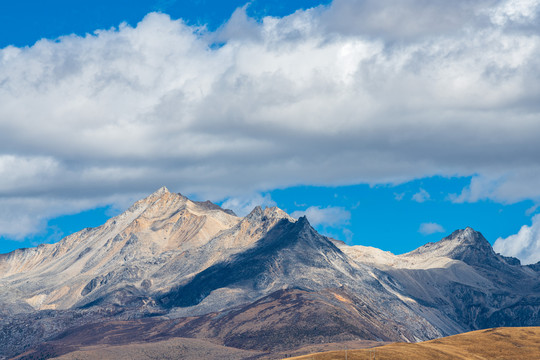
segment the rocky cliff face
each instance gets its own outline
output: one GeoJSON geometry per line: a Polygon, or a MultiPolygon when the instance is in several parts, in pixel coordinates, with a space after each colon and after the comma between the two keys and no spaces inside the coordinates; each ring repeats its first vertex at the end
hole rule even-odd
{"type": "Polygon", "coordinates": [[[68,329],[70,334],[85,333],[91,324],[122,320],[117,331],[132,340],[132,321],[149,321],[148,337],[138,334],[137,341],[147,341],[154,337],[180,336],[210,338],[227,345],[253,349],[285,349],[315,342],[359,339],[394,341],[417,341],[481,328],[499,326],[540,325],[540,275],[532,266],[521,266],[517,260],[496,255],[482,235],[470,228],[456,231],[439,242],[427,244],[408,254],[396,255],[373,248],[346,245],[318,234],[304,217],[296,220],[277,208],[256,208],[244,219],[209,202],[196,202],[162,188],[99,227],[80,231],[55,244],[0,255],[0,344],[0,357],[17,354],[42,342],[59,337],[68,329]]]}
{"type": "Polygon", "coordinates": [[[342,250],[358,262],[366,262],[382,271],[387,276],[382,278],[386,285],[399,293],[415,300],[418,308],[432,313],[425,317],[440,329],[449,324],[455,324],[454,330],[446,329],[446,332],[461,332],[489,327],[508,326],[525,326],[540,325],[539,273],[530,267],[520,265],[517,259],[509,258],[496,254],[482,234],[470,228],[454,232],[436,243],[429,243],[409,253],[398,256],[370,248],[341,246],[342,250]]]}
{"type": "Polygon", "coordinates": [[[113,294],[117,291],[123,290],[141,298],[168,286],[171,279],[155,276],[163,266],[174,264],[179,256],[204,246],[219,233],[239,223],[241,219],[231,213],[205,203],[193,202],[179,194],[173,194],[163,187],[145,199],[139,201],[122,214],[93,229],[85,229],[68,237],[54,245],[42,245],[36,248],[19,250],[0,256],[0,283],[7,291],[0,292],[0,301],[15,306],[20,310],[71,309],[113,294]]]}

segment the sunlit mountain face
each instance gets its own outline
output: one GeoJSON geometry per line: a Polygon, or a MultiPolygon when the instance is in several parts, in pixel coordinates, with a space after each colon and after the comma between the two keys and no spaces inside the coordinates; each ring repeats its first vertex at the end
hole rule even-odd
{"type": "Polygon", "coordinates": [[[125,345],[194,337],[233,348],[260,352],[260,356],[293,350],[308,344],[349,341],[394,341],[417,342],[478,329],[506,326],[533,326],[538,324],[538,264],[525,266],[517,259],[496,254],[483,235],[471,228],[457,230],[438,242],[428,243],[409,253],[397,255],[373,247],[351,246],[318,233],[304,216],[296,219],[277,207],[256,207],[243,218],[210,202],[197,202],[163,187],[98,227],[84,229],[53,244],[15,251],[0,256],[2,318],[0,325],[3,347],[1,355],[10,357],[30,349],[31,357],[51,353],[61,355],[89,345],[125,345]],[[106,343],[97,328],[106,328],[115,333],[106,343]]]}
{"type": "Polygon", "coordinates": [[[214,0],[94,1],[52,1],[22,0],[0,4],[0,345],[0,358],[22,355],[32,358],[61,356],[84,357],[85,345],[131,358],[160,349],[178,349],[163,357],[198,358],[287,357],[294,354],[399,341],[414,342],[498,326],[538,326],[538,263],[540,259],[540,167],[539,152],[540,2],[528,0],[453,1],[291,0],[218,1],[214,0]]]}

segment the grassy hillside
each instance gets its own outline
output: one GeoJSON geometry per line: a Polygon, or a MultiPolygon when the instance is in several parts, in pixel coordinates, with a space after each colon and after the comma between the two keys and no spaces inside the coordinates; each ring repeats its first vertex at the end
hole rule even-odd
{"type": "MultiPolygon", "coordinates": [[[[540,327],[517,327],[515,328],[499,328],[476,331],[415,344],[405,343],[396,343],[370,348],[358,349],[367,346],[372,346],[376,342],[357,341],[329,344],[319,344],[285,353],[306,353],[310,351],[320,351],[324,349],[357,348],[357,350],[339,351],[331,351],[301,356],[287,359],[323,360],[401,360],[457,360],[461,359],[474,360],[531,360],[540,359],[540,327]]],[[[198,360],[205,359],[251,359],[276,359],[284,357],[284,353],[249,351],[224,346],[201,339],[172,338],[162,341],[148,342],[144,341],[118,345],[102,344],[75,347],[71,350],[59,352],[64,354],[56,359],[69,360],[128,359],[132,360],[173,359],[198,360]]],[[[47,351],[28,352],[16,359],[33,360],[54,357],[54,346],[42,349],[47,351]]]]}
{"type": "Polygon", "coordinates": [[[431,360],[435,359],[442,360],[470,359],[479,360],[522,360],[540,359],[540,327],[521,327],[517,328],[499,328],[476,331],[414,344],[396,343],[370,349],[325,352],[302,356],[293,359],[324,360],[344,359],[351,360],[391,360],[402,359],[431,360]]]}

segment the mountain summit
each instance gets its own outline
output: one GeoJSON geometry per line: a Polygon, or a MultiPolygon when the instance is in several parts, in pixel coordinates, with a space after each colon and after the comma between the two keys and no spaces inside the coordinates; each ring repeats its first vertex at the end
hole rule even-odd
{"type": "Polygon", "coordinates": [[[456,260],[460,260],[470,264],[480,264],[491,258],[497,256],[489,243],[480,232],[476,231],[470,227],[454,231],[450,235],[435,243],[429,243],[409,253],[410,256],[416,256],[445,257],[456,260]]]}
{"type": "MultiPolygon", "coordinates": [[[[407,254],[396,255],[373,248],[347,245],[319,234],[305,217],[294,219],[281,209],[256,207],[245,218],[210,202],[196,202],[163,187],[99,227],[85,229],[54,244],[19,250],[0,256],[0,343],[4,344],[0,356],[14,356],[33,347],[36,357],[69,342],[70,350],[80,339],[88,339],[88,329],[104,326],[114,326],[115,341],[152,341],[171,337],[208,339],[215,343],[245,349],[271,351],[289,349],[313,343],[363,339],[374,341],[419,341],[486,327],[540,325],[540,283],[537,271],[496,254],[483,236],[471,228],[456,231],[438,242],[427,244],[407,254]]],[[[99,333],[93,337],[100,343],[99,333]]]]}

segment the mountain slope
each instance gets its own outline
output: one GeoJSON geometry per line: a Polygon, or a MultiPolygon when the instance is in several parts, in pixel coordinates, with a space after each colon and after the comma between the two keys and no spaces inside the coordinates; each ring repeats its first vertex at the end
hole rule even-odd
{"type": "MultiPolygon", "coordinates": [[[[251,247],[209,267],[159,298],[159,303],[165,307],[175,309],[171,312],[177,317],[223,310],[224,306],[229,307],[252,302],[264,296],[278,293],[284,289],[296,289],[303,291],[322,293],[332,289],[346,289],[339,291],[350,294],[349,298],[355,299],[350,310],[358,313],[357,321],[361,318],[370,323],[371,336],[366,335],[368,339],[397,340],[411,341],[425,337],[440,336],[440,332],[412,310],[392,293],[387,291],[373,274],[373,270],[360,264],[355,264],[327,238],[317,233],[310,225],[306,218],[302,217],[295,222],[285,219],[280,220],[271,230],[251,247]],[[379,308],[382,303],[385,307],[383,312],[379,308]]],[[[341,317],[352,317],[345,310],[341,317]]],[[[358,329],[363,328],[358,321],[358,329]]]]}
{"type": "MultiPolygon", "coordinates": [[[[540,327],[521,327],[519,328],[497,328],[471,332],[416,344],[392,344],[368,349],[347,351],[347,358],[352,359],[406,359],[429,360],[433,359],[448,360],[463,360],[476,359],[480,360],[501,359],[526,360],[538,358],[540,354],[540,327]]],[[[297,357],[290,359],[323,360],[340,358],[345,358],[345,351],[332,351],[332,352],[313,354],[297,357]]]]}
{"type": "Polygon", "coordinates": [[[337,285],[325,283],[325,279],[318,276],[314,269],[328,269],[332,263],[340,261],[342,267],[349,267],[341,252],[333,244],[323,237],[315,233],[304,216],[296,222],[291,222],[286,219],[282,219],[263,237],[258,241],[257,246],[248,249],[222,262],[216,264],[199,273],[186,284],[179,287],[162,298],[161,302],[168,307],[183,307],[197,305],[215,290],[237,284],[245,283],[250,290],[267,288],[271,291],[280,289],[284,285],[312,288],[323,288],[337,285]],[[313,268],[309,273],[301,273],[297,268],[308,267],[313,268]]]}
{"type": "Polygon", "coordinates": [[[196,202],[162,188],[99,227],[81,230],[57,243],[0,255],[0,343],[6,344],[0,350],[0,356],[14,355],[47,341],[57,344],[73,339],[64,334],[81,334],[114,323],[116,333],[129,340],[136,338],[143,342],[167,339],[171,336],[210,339],[218,344],[252,350],[281,351],[315,343],[363,339],[377,341],[420,341],[482,328],[499,326],[540,325],[540,274],[532,266],[521,266],[518,260],[497,255],[483,236],[470,228],[456,231],[439,242],[427,244],[407,254],[396,255],[373,248],[346,245],[317,233],[305,218],[294,219],[278,208],[256,208],[244,218],[209,202],[196,202]],[[139,320],[150,330],[141,333],[139,320]]]}
{"type": "MultiPolygon", "coordinates": [[[[16,301],[24,300],[28,311],[43,309],[68,309],[75,306],[81,306],[90,301],[94,301],[100,287],[107,293],[131,284],[133,294],[142,295],[146,294],[149,287],[167,287],[167,282],[156,281],[152,274],[165,264],[169,262],[175,253],[180,253],[202,246],[222,231],[238,223],[240,219],[230,212],[225,211],[212,204],[193,202],[178,194],[172,194],[165,188],[161,188],[150,196],[136,203],[125,212],[113,218],[100,227],[85,229],[68,237],[54,245],[42,245],[36,248],[19,250],[0,256],[0,267],[1,271],[0,284],[24,295],[25,299],[10,299],[16,301]],[[30,280],[30,284],[23,283],[21,279],[30,280]]],[[[4,302],[9,302],[8,293],[2,291],[0,298],[4,302]]]]}
{"type": "Polygon", "coordinates": [[[433,324],[441,317],[459,325],[455,332],[461,332],[490,327],[507,326],[535,326],[540,324],[539,310],[540,308],[539,273],[528,267],[519,265],[519,261],[503,257],[495,253],[485,238],[479,233],[470,228],[456,231],[449,236],[436,243],[429,243],[409,253],[397,256],[374,249],[359,247],[341,247],[343,251],[359,262],[367,262],[387,275],[381,278],[389,288],[415,300],[419,308],[428,309],[435,314],[435,318],[428,318],[433,324]]]}

